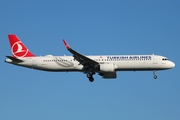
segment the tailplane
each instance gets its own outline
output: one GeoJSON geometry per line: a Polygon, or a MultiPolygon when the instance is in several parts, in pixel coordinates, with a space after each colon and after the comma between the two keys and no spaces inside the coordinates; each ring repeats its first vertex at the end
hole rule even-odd
{"type": "Polygon", "coordinates": [[[17,58],[22,57],[20,58],[25,57],[31,57],[35,56],[35,55],[31,53],[28,49],[20,40],[17,36],[13,34],[9,34],[8,36],[10,44],[12,54],[14,58],[17,58]]]}

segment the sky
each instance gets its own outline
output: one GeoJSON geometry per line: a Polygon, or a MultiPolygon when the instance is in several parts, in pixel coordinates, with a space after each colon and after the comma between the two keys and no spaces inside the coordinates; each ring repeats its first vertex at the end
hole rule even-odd
{"type": "Polygon", "coordinates": [[[46,120],[52,119],[53,120],[61,119],[66,120],[72,120],[76,119],[81,120],[101,120],[115,120],[119,119],[128,120],[180,120],[180,76],[178,75],[180,70],[179,64],[180,58],[179,52],[180,38],[180,1],[178,0],[92,0],[33,0],[27,1],[15,0],[1,0],[0,9],[0,38],[1,42],[0,47],[0,66],[1,71],[0,86],[0,120],[37,120],[41,119],[46,120]],[[158,80],[153,80],[153,72],[118,72],[116,79],[107,80],[98,75],[94,75],[95,81],[91,84],[84,73],[76,72],[47,72],[29,69],[8,64],[4,62],[6,55],[12,55],[7,37],[8,34],[16,34],[30,50],[34,54],[38,56],[51,55],[72,55],[65,48],[61,39],[66,39],[71,47],[77,51],[85,55],[100,55],[149,54],[164,55],[176,64],[175,68],[165,71],[157,71],[158,80]]]}

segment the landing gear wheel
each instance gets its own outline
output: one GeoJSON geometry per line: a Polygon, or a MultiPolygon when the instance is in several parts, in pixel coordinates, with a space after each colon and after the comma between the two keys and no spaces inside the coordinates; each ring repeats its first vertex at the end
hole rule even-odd
{"type": "Polygon", "coordinates": [[[88,78],[92,77],[92,74],[88,73],[87,72],[87,76],[88,78]]]}
{"type": "Polygon", "coordinates": [[[156,70],[153,70],[154,78],[155,79],[157,79],[156,70]]]}
{"type": "Polygon", "coordinates": [[[89,79],[90,82],[93,82],[94,80],[93,76],[92,78],[91,76],[89,79]]]}
{"type": "Polygon", "coordinates": [[[90,73],[92,72],[88,73],[87,72],[87,76],[86,74],[87,78],[89,78],[89,81],[92,82],[94,81],[93,74],[95,73],[90,73]]]}

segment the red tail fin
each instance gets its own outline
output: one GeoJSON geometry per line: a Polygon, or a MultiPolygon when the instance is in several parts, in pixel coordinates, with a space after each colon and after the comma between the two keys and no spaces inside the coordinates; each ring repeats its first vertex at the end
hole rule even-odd
{"type": "Polygon", "coordinates": [[[33,57],[34,56],[27,48],[20,40],[16,35],[11,34],[9,35],[8,36],[9,40],[11,49],[13,56],[14,57],[16,58],[21,57],[33,57]]]}

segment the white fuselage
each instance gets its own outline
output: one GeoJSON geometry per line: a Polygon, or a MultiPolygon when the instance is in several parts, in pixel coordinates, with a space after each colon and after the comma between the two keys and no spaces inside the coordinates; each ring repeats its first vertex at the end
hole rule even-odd
{"type": "MultiPolygon", "coordinates": [[[[174,63],[170,61],[165,57],[157,55],[104,55],[102,56],[86,56],[89,58],[100,63],[101,64],[110,63],[114,65],[115,69],[115,71],[139,71],[158,70],[164,70],[169,69],[174,67],[175,65],[174,63]]],[[[17,58],[23,60],[23,62],[15,62],[8,58],[5,61],[5,62],[13,64],[20,66],[31,68],[39,70],[50,71],[63,71],[82,71],[83,67],[78,61],[74,60],[74,57],[72,56],[53,56],[50,55],[46,56],[35,57],[17,58]]]]}

